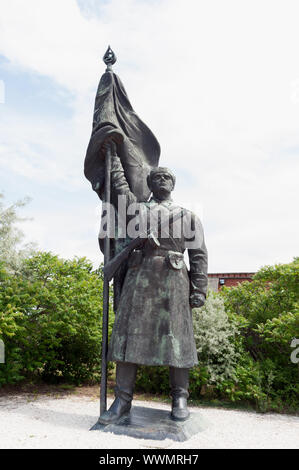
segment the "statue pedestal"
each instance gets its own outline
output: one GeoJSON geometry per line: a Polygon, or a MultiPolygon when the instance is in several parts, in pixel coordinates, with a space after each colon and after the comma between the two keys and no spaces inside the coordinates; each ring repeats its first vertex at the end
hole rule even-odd
{"type": "Polygon", "coordinates": [[[136,438],[158,440],[170,439],[182,442],[188,440],[193,436],[207,428],[207,423],[199,413],[190,412],[190,417],[185,421],[175,421],[171,419],[169,411],[163,409],[149,408],[138,406],[134,406],[129,414],[124,415],[118,422],[114,424],[104,425],[97,422],[90,430],[98,430],[104,432],[111,432],[117,435],[125,435],[136,438]]]}

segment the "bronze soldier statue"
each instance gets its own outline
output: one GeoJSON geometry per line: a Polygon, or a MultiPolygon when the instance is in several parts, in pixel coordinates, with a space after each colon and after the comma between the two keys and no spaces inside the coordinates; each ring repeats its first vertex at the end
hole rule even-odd
{"type": "MultiPolygon", "coordinates": [[[[180,231],[174,234],[173,227],[169,227],[169,237],[158,232],[156,244],[147,239],[140,249],[135,249],[129,256],[126,273],[116,311],[114,325],[108,351],[108,360],[116,362],[116,376],[115,399],[110,408],[101,415],[99,422],[103,424],[116,423],[122,415],[130,411],[138,365],[169,366],[169,370],[172,405],[171,417],[175,420],[186,420],[189,416],[187,405],[189,378],[189,369],[198,363],[192,323],[192,308],[202,306],[205,302],[207,286],[207,252],[204,240],[203,229],[199,218],[189,211],[184,210],[188,217],[184,218],[180,231]],[[186,220],[191,222],[192,239],[188,235],[188,230],[185,230],[186,220]],[[184,260],[184,250],[188,251],[190,268],[188,270],[184,260]]],[[[152,210],[168,216],[182,209],[172,201],[171,194],[175,185],[175,177],[169,169],[156,166],[149,174],[147,182],[152,195],[149,201],[142,203],[149,213],[152,210]]],[[[130,189],[121,160],[117,154],[117,147],[111,138],[104,146],[111,151],[111,186],[112,200],[120,196],[125,198],[127,208],[130,204],[138,202],[136,196],[130,189]]]]}

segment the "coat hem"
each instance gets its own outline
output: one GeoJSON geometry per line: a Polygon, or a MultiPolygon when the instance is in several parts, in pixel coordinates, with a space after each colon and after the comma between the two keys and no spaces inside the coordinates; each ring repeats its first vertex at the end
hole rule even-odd
{"type": "Polygon", "coordinates": [[[197,365],[198,365],[198,359],[195,363],[195,361],[187,363],[180,363],[172,361],[155,362],[155,363],[151,361],[141,361],[138,359],[133,359],[121,358],[113,356],[113,357],[108,356],[108,361],[111,362],[118,362],[131,363],[136,364],[140,366],[158,366],[162,367],[164,366],[168,367],[183,368],[191,368],[197,365]]]}

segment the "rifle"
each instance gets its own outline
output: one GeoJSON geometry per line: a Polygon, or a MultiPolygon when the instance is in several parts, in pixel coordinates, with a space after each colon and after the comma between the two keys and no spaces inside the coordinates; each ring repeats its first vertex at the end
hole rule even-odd
{"type": "MultiPolygon", "coordinates": [[[[121,252],[105,263],[103,270],[104,274],[108,280],[108,283],[112,279],[115,273],[120,266],[129,256],[131,252],[135,249],[143,246],[149,238],[157,247],[161,245],[153,232],[150,229],[148,230],[131,241],[121,252]]],[[[171,221],[168,219],[162,223],[163,222],[158,222],[157,230],[165,228],[168,224],[173,223],[184,215],[185,211],[184,209],[173,216],[171,221]]]]}

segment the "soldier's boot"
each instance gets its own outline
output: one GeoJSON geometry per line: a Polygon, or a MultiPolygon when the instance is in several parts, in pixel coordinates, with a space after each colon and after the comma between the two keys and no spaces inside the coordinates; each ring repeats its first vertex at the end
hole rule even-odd
{"type": "Polygon", "coordinates": [[[189,396],[188,390],[189,384],[189,369],[185,368],[178,368],[170,367],[169,373],[171,390],[172,401],[172,405],[171,418],[180,421],[184,421],[188,419],[190,415],[189,411],[187,407],[187,400],[189,396]]]}
{"type": "Polygon", "coordinates": [[[137,364],[120,362],[117,362],[116,369],[116,386],[114,390],[115,392],[115,399],[109,409],[102,414],[99,419],[99,423],[104,424],[111,424],[115,423],[124,415],[130,411],[136,377],[137,369],[137,364]]]}

